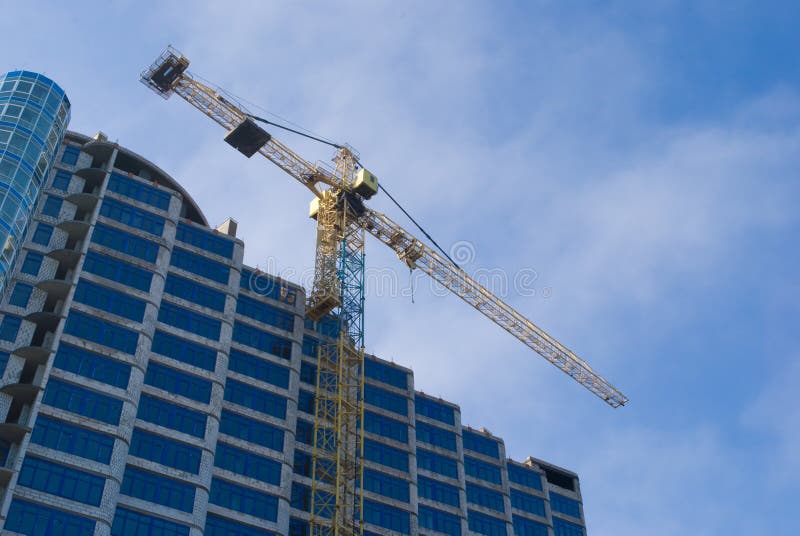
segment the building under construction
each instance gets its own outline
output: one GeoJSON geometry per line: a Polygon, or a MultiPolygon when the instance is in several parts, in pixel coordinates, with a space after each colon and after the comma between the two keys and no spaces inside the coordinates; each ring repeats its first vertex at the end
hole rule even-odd
{"type": "MultiPolygon", "coordinates": [[[[243,264],[244,248],[232,219],[213,229],[186,189],[156,165],[101,135],[90,137],[53,128],[57,141],[42,166],[46,171],[5,279],[6,291],[0,307],[0,526],[4,534],[127,535],[307,535],[311,518],[331,516],[326,484],[311,477],[324,470],[325,459],[315,459],[315,440],[328,431],[316,425],[320,348],[340,338],[340,325],[329,316],[317,321],[306,318],[306,290],[243,264]]],[[[578,475],[534,458],[519,462],[507,459],[502,439],[462,425],[459,406],[415,391],[412,371],[369,355],[363,357],[359,455],[359,531],[367,535],[468,535],[585,536],[578,475]]],[[[0,80],[0,182],[11,185],[24,168],[8,141],[21,132],[37,143],[33,130],[23,125],[13,101],[46,115],[29,97],[36,74],[15,71],[0,80]]],[[[62,91],[49,89],[67,102],[62,91]]]]}

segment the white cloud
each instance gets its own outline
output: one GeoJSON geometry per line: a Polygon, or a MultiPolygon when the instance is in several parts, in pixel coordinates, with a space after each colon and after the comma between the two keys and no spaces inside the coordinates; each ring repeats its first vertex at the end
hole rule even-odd
{"type": "Polygon", "coordinates": [[[739,509],[753,504],[758,500],[748,488],[752,475],[743,470],[735,450],[726,444],[714,427],[703,426],[669,431],[643,427],[618,429],[567,448],[579,454],[583,494],[587,499],[584,506],[591,535],[608,536],[619,534],[666,536],[689,533],[700,536],[760,532],[760,525],[739,509]]]}
{"type": "Polygon", "coordinates": [[[753,402],[743,412],[742,423],[748,430],[752,430],[765,446],[762,454],[766,480],[772,489],[780,493],[798,489],[798,480],[800,476],[800,414],[800,392],[797,387],[797,380],[800,376],[800,361],[796,355],[791,355],[783,367],[776,371],[753,402]]]}
{"type": "Polygon", "coordinates": [[[790,200],[796,187],[789,179],[800,164],[796,151],[800,140],[800,125],[790,132],[773,132],[721,125],[689,127],[663,132],[651,132],[656,146],[631,155],[630,162],[611,173],[574,188],[566,188],[551,196],[545,210],[547,219],[559,232],[550,234],[548,253],[558,260],[552,267],[558,274],[561,284],[559,290],[567,293],[570,310],[573,314],[585,307],[597,310],[619,299],[647,304],[662,298],[682,277],[704,282],[720,267],[720,261],[738,249],[749,233],[770,230],[786,224],[795,218],[790,200]]]}

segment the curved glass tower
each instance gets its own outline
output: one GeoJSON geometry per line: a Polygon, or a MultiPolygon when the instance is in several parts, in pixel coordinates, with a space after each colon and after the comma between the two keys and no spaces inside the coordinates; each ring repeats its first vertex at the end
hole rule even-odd
{"type": "Polygon", "coordinates": [[[30,71],[14,71],[0,76],[0,248],[0,293],[4,290],[32,212],[38,199],[41,186],[50,171],[58,149],[63,140],[70,114],[70,103],[62,89],[45,76],[30,71]]]}

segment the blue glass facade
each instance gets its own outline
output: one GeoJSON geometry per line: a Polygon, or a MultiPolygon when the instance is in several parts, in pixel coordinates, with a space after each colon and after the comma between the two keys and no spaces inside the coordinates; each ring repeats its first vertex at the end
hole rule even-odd
{"type": "Polygon", "coordinates": [[[13,71],[0,76],[0,240],[3,244],[0,260],[0,292],[4,289],[19,251],[21,242],[28,227],[31,215],[40,196],[41,189],[51,169],[63,141],[70,115],[70,103],[62,89],[47,77],[28,71],[13,71]]]}
{"type": "MultiPolygon", "coordinates": [[[[114,144],[69,133],[46,180],[0,308],[0,409],[0,426],[6,429],[0,444],[0,471],[10,475],[5,528],[24,534],[200,535],[307,536],[311,496],[317,349],[337,333],[330,321],[312,322],[303,318],[304,289],[243,265],[243,243],[211,228],[180,186],[147,161],[114,144]],[[22,442],[27,425],[32,428],[29,442],[22,442]]],[[[501,534],[586,536],[576,477],[535,459],[523,464],[507,460],[502,439],[462,426],[458,405],[414,391],[412,371],[368,355],[365,362],[363,509],[366,536],[501,534]]],[[[331,492],[325,483],[318,497],[331,492]]]]}

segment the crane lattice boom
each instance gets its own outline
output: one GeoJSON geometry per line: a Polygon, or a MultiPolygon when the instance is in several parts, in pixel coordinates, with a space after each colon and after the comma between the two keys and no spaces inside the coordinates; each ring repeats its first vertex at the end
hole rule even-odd
{"type": "MultiPolygon", "coordinates": [[[[173,93],[177,94],[227,130],[232,131],[247,121],[251,114],[240,104],[227,97],[218,89],[202,83],[186,70],[189,61],[169,47],[155,63],[141,75],[143,83],[165,98],[173,93]],[[163,70],[165,66],[172,67],[172,71],[167,72],[163,77],[159,77],[159,69],[163,70]]],[[[264,145],[257,151],[314,192],[319,198],[322,194],[315,184],[322,183],[339,187],[343,186],[343,178],[335,177],[333,172],[319,163],[312,164],[275,139],[269,137],[264,145]]]]}
{"type": "Polygon", "coordinates": [[[368,232],[395,251],[410,268],[418,268],[492,320],[568,375],[613,407],[619,407],[629,400],[604,378],[593,371],[589,365],[544,331],[473,279],[464,271],[443,258],[440,254],[411,235],[385,215],[369,209],[360,222],[368,232]]]}

